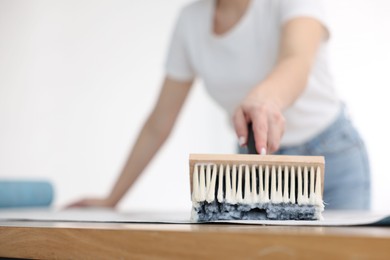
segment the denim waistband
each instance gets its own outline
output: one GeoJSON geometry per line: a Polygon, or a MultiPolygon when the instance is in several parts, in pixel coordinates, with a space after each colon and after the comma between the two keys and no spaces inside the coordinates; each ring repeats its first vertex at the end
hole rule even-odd
{"type": "Polygon", "coordinates": [[[326,140],[327,140],[337,132],[343,130],[347,130],[348,133],[357,137],[358,135],[351,122],[346,109],[344,105],[335,120],[325,129],[321,132],[311,139],[300,145],[288,146],[281,147],[281,150],[297,149],[304,150],[309,150],[313,149],[326,140]]]}

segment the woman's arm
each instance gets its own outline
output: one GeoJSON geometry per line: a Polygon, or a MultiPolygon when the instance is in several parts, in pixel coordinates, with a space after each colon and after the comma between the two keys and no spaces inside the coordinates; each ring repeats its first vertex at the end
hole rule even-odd
{"type": "Polygon", "coordinates": [[[282,111],[292,105],[306,87],[309,74],[316,55],[321,43],[327,36],[327,32],[320,22],[311,18],[296,18],[288,22],[283,26],[281,34],[281,41],[278,62],[268,77],[251,91],[236,110],[233,119],[235,129],[241,145],[246,144],[248,137],[248,123],[252,123],[256,147],[258,153],[274,153],[279,147],[280,141],[284,131],[284,119],[282,111]]]}
{"type": "Polygon", "coordinates": [[[121,199],[136,180],[157,152],[169,135],[172,129],[183,104],[192,86],[192,82],[181,82],[170,79],[166,77],[164,82],[157,102],[152,112],[145,123],[121,173],[108,197],[103,199],[84,199],[70,205],[71,207],[84,206],[115,207],[121,199]]]}

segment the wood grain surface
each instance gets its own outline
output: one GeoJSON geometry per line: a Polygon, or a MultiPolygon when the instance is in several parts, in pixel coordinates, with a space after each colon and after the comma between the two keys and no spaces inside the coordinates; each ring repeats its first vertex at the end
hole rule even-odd
{"type": "Polygon", "coordinates": [[[294,227],[229,225],[132,224],[87,223],[67,222],[20,222],[0,222],[0,256],[5,257],[49,259],[260,259],[390,259],[390,229],[377,227],[294,227]]]}

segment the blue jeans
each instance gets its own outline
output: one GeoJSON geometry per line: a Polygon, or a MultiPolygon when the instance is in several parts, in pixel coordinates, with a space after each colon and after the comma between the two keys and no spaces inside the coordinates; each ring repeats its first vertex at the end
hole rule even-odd
{"type": "MultiPolygon", "coordinates": [[[[343,110],[336,120],[326,129],[321,133],[312,139],[301,145],[285,147],[281,147],[275,154],[284,155],[320,155],[325,157],[325,167],[324,200],[326,209],[347,209],[366,210],[370,208],[371,198],[371,177],[368,157],[365,145],[359,134],[343,110]]],[[[241,148],[239,152],[245,152],[241,148]]]]}

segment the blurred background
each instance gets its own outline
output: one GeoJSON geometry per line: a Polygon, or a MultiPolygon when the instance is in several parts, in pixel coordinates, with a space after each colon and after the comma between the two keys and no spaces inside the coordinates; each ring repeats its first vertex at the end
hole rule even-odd
{"type": "MultiPolygon", "coordinates": [[[[168,44],[175,20],[180,8],[191,1],[185,0],[117,0],[111,1],[81,0],[41,1],[0,0],[0,179],[49,179],[55,187],[55,205],[60,207],[76,199],[86,196],[105,196],[110,190],[125,161],[129,151],[156,99],[164,72],[163,68],[168,44]]],[[[370,155],[373,174],[373,209],[384,210],[390,208],[390,173],[387,167],[390,126],[388,115],[390,111],[389,93],[390,83],[389,71],[390,65],[390,2],[386,0],[339,0],[325,1],[331,23],[331,61],[338,91],[348,106],[353,120],[366,140],[370,155]]],[[[236,143],[235,134],[227,127],[229,119],[207,95],[199,81],[192,92],[171,137],[133,188],[121,202],[118,208],[126,210],[190,210],[188,159],[189,153],[234,153],[236,143]]]]}

